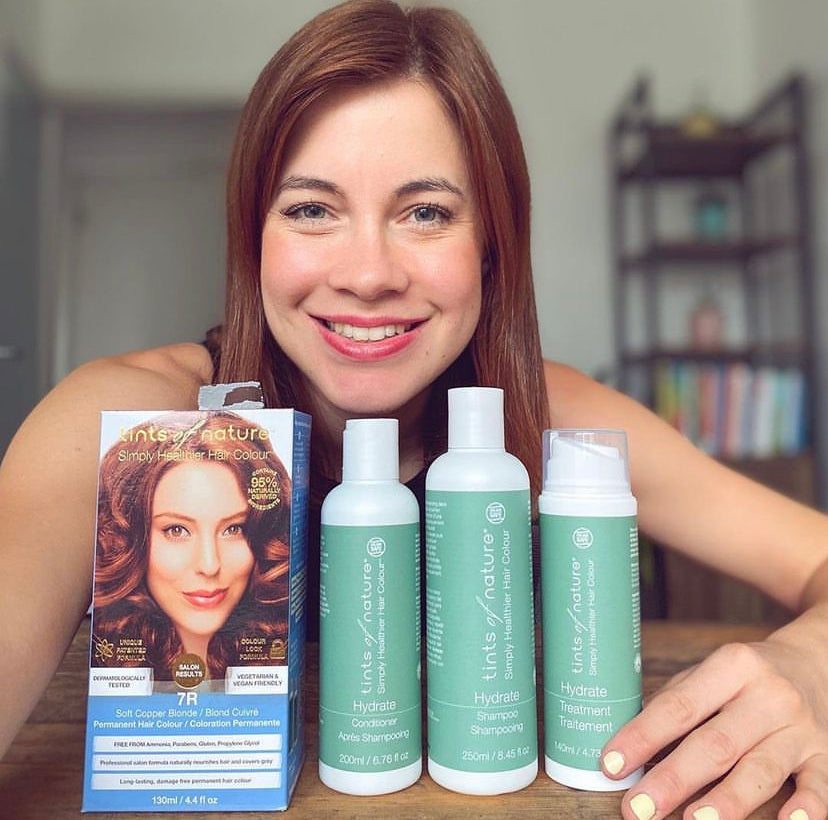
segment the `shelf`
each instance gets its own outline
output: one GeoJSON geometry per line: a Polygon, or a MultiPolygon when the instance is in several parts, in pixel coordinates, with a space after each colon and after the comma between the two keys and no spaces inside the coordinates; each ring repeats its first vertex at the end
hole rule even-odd
{"type": "MultiPolygon", "coordinates": [[[[666,616],[677,620],[713,620],[731,622],[759,622],[780,625],[790,620],[790,612],[771,599],[745,584],[706,568],[678,553],[665,554],[659,546],[650,560],[663,571],[665,589],[655,591],[651,596],[665,602],[666,616]]],[[[795,455],[733,460],[720,459],[724,464],[749,478],[800,502],[815,504],[815,473],[813,453],[806,452],[795,455]]]]}
{"type": "Polygon", "coordinates": [[[808,359],[807,351],[795,345],[773,346],[756,346],[707,351],[677,348],[657,348],[646,352],[625,354],[620,358],[623,366],[651,366],[660,361],[675,360],[705,364],[717,364],[746,363],[759,366],[763,365],[781,367],[806,367],[808,359]]]}
{"type": "Polygon", "coordinates": [[[793,143],[798,137],[796,130],[787,130],[754,136],[738,128],[725,128],[710,137],[693,137],[685,135],[676,125],[650,125],[641,129],[642,147],[637,157],[617,170],[618,179],[622,182],[646,181],[656,179],[739,178],[748,162],[760,155],[779,146],[793,143]]]}
{"type": "Polygon", "coordinates": [[[667,263],[699,263],[706,264],[744,262],[756,256],[783,250],[799,250],[801,239],[797,236],[781,236],[755,240],[715,241],[679,241],[659,242],[640,253],[624,256],[620,261],[622,269],[627,272],[639,269],[648,268],[667,263]]]}
{"type": "Polygon", "coordinates": [[[721,459],[723,463],[739,472],[788,496],[809,503],[814,503],[814,457],[812,452],[808,451],[787,456],[774,456],[766,458],[751,458],[735,460],[721,459]]]}
{"type": "MultiPolygon", "coordinates": [[[[665,588],[650,594],[657,599],[665,601],[666,617],[681,620],[701,619],[734,622],[760,622],[780,625],[790,620],[790,611],[743,583],[710,570],[675,552],[666,553],[657,546],[651,561],[663,571],[665,588]]],[[[816,475],[813,452],[804,452],[796,455],[732,460],[720,459],[728,467],[793,499],[809,504],[816,503],[815,489],[816,475]]]]}
{"type": "MultiPolygon", "coordinates": [[[[613,115],[608,130],[610,206],[618,387],[646,403],[684,437],[733,469],[805,503],[826,503],[823,417],[814,408],[817,384],[815,329],[820,317],[815,313],[811,197],[808,159],[806,82],[802,75],[793,75],[763,95],[746,115],[722,123],[710,136],[689,136],[675,119],[656,119],[648,77],[639,78],[613,115]],[[700,350],[672,335],[684,325],[692,336],[692,302],[669,292],[681,276],[681,296],[702,298],[712,285],[727,284],[720,301],[725,321],[741,313],[739,344],[726,342],[724,349],[700,350]],[[661,235],[668,225],[677,225],[678,201],[691,202],[714,181],[735,216],[733,237],[707,241],[687,227],[685,234],[661,235]]],[[[778,607],[742,584],[716,576],[681,555],[665,553],[656,543],[650,553],[653,578],[649,590],[669,618],[776,619],[778,607]]]]}

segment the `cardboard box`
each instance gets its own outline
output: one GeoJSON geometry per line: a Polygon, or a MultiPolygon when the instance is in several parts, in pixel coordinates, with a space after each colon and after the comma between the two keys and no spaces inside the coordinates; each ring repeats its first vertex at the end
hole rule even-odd
{"type": "Polygon", "coordinates": [[[103,412],[102,424],[83,811],[214,811],[286,809],[304,758],[301,693],[304,663],[306,530],[310,418],[292,410],[249,409],[181,412],[103,412]]]}

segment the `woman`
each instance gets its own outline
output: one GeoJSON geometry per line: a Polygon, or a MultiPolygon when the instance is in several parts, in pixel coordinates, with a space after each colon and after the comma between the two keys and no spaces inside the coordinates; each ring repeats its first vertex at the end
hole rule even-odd
{"type": "Polygon", "coordinates": [[[641,406],[559,364],[541,362],[530,272],[528,179],[512,111],[486,54],[463,21],[449,12],[419,9],[406,13],[390,2],[363,0],[324,12],[295,35],[264,70],[244,110],[230,173],[228,200],[228,282],[224,328],[212,337],[213,363],[193,344],[94,362],[71,375],[32,413],[10,448],[0,481],[9,588],[42,587],[13,606],[0,597],[5,631],[0,654],[15,666],[6,681],[2,740],[5,744],[45,686],[84,609],[89,563],[84,544],[90,536],[97,409],[104,406],[192,408],[198,386],[211,380],[261,379],[270,405],[294,405],[314,415],[314,481],[318,490],[337,478],[343,419],[361,415],[392,415],[400,420],[402,476],[411,481],[443,446],[445,387],[460,383],[498,385],[506,391],[507,446],[526,463],[538,485],[538,444],[543,426],[626,428],[642,528],[659,541],[755,585],[804,614],[760,645],[727,647],[671,684],[607,744],[605,771],[622,778],[674,740],[690,732],[678,748],[651,769],[621,803],[625,818],[660,818],[701,789],[690,809],[706,817],[743,817],[777,790],[789,773],[797,774],[797,789],[782,811],[824,818],[828,804],[828,662],[823,651],[828,628],[828,520],[716,465],[641,406]],[[46,445],[60,486],[46,515],[32,516],[43,489],[30,455],[46,445]],[[48,633],[41,655],[32,657],[27,638],[36,625],[48,633]],[[55,530],[67,534],[56,559],[48,537],[55,530]],[[77,430],[71,449],[63,438],[77,430]]]}
{"type": "Polygon", "coordinates": [[[188,413],[161,415],[125,432],[101,460],[99,489],[93,624],[94,645],[93,666],[152,666],[156,680],[173,680],[173,661],[182,653],[199,655],[212,678],[221,678],[227,666],[269,663],[286,657],[290,500],[290,479],[267,439],[257,435],[260,429],[235,413],[188,413]],[[278,509],[263,511],[248,503],[253,472],[268,467],[280,487],[278,509]],[[236,431],[231,448],[219,434],[231,425],[236,431]]]}

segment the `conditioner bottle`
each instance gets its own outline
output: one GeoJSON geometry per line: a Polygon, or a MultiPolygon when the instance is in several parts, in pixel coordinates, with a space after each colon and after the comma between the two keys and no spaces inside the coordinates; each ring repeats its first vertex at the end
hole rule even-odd
{"type": "Polygon", "coordinates": [[[421,753],[419,507],[413,492],[399,482],[398,423],[395,419],[348,420],[343,436],[343,481],[326,496],[321,511],[319,774],[323,784],[347,794],[374,795],[400,790],[418,781],[422,768],[421,753]]]}
{"type": "Polygon", "coordinates": [[[457,388],[449,391],[448,452],[433,462],[426,477],[426,546],[428,769],[433,780],[446,788],[469,794],[494,794],[519,790],[533,781],[537,773],[537,739],[529,481],[525,467],[504,449],[503,391],[495,388],[457,388]]]}
{"type": "Polygon", "coordinates": [[[637,506],[630,489],[625,432],[610,430],[547,430],[544,435],[544,486],[539,501],[541,540],[545,769],[550,778],[569,786],[589,790],[627,789],[642,776],[639,770],[620,780],[610,780],[600,769],[601,748],[641,707],[641,656],[638,565],[637,506]]]}

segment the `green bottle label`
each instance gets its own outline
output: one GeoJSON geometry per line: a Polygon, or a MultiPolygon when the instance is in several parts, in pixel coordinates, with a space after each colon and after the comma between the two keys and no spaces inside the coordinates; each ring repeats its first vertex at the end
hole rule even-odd
{"type": "Polygon", "coordinates": [[[534,633],[531,552],[530,507],[528,490],[489,492],[426,491],[426,533],[428,704],[429,758],[444,766],[468,772],[501,772],[529,765],[537,758],[534,633]]]}
{"type": "Polygon", "coordinates": [[[391,771],[413,764],[421,757],[420,630],[419,605],[419,524],[358,527],[323,525],[321,534],[319,759],[335,769],[364,773],[391,771]]]}
{"type": "Polygon", "coordinates": [[[544,728],[546,756],[562,765],[598,772],[601,749],[616,731],[641,710],[641,658],[638,562],[638,538],[635,518],[540,515],[544,654],[544,728]]]}

